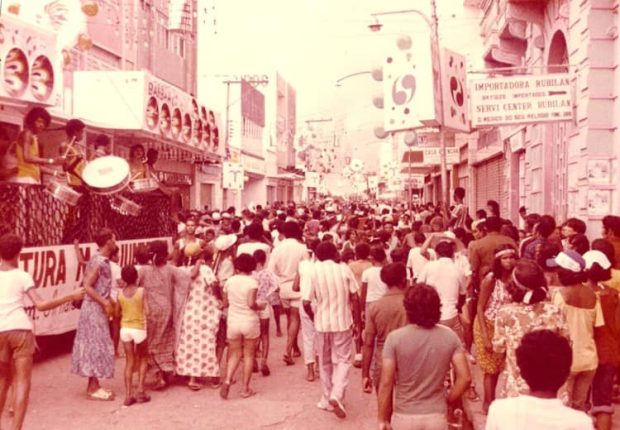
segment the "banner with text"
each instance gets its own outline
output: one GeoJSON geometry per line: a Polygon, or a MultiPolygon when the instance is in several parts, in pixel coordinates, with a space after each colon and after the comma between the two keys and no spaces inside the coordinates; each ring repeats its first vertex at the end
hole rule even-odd
{"type": "MultiPolygon", "coordinates": [[[[437,165],[441,164],[441,148],[423,148],[424,158],[424,165],[437,165]]],[[[448,165],[455,164],[459,164],[460,153],[459,148],[453,147],[447,147],[446,150],[446,159],[448,165]]]]}
{"type": "MultiPolygon", "coordinates": [[[[24,248],[20,254],[19,267],[32,275],[38,295],[44,300],[48,300],[65,295],[81,285],[85,275],[85,266],[79,265],[73,244],[46,247],[24,248]]],[[[26,298],[26,312],[33,322],[35,335],[52,335],[65,333],[76,329],[79,316],[79,309],[75,308],[71,302],[44,312],[37,311],[32,303],[26,298]]],[[[133,263],[134,252],[137,246],[157,240],[164,240],[171,246],[171,238],[167,237],[122,241],[118,241],[119,253],[121,267],[133,263]]],[[[98,247],[93,243],[79,245],[80,252],[86,260],[96,253],[98,247]]]]}
{"type": "Polygon", "coordinates": [[[557,121],[570,121],[573,117],[571,82],[570,74],[549,74],[543,75],[514,76],[503,78],[493,78],[471,81],[470,88],[471,121],[473,127],[557,121]]]}

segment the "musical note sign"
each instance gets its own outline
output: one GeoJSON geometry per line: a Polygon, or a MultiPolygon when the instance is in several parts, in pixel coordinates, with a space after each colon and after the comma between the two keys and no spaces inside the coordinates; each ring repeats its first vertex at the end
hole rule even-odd
{"type": "Polygon", "coordinates": [[[412,47],[411,51],[399,51],[387,57],[384,61],[383,73],[384,77],[384,107],[385,111],[384,126],[385,131],[396,131],[423,126],[423,121],[431,121],[435,119],[435,115],[433,103],[434,95],[430,44],[423,43],[412,47]]]}
{"type": "Polygon", "coordinates": [[[237,163],[223,162],[223,188],[237,190],[243,190],[244,186],[244,170],[241,164],[237,163]]]}

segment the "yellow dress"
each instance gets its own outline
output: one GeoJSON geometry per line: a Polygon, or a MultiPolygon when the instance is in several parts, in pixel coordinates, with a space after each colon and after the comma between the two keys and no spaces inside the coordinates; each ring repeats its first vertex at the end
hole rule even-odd
{"type": "MultiPolygon", "coordinates": [[[[41,174],[40,167],[36,164],[26,162],[24,156],[24,148],[22,142],[18,141],[15,148],[16,152],[17,164],[18,170],[17,174],[18,182],[20,179],[33,180],[37,183],[41,183],[41,174]]],[[[32,157],[39,157],[39,153],[40,153],[38,140],[36,136],[32,135],[32,141],[29,150],[29,155],[32,157]]]]}
{"type": "MultiPolygon", "coordinates": [[[[79,162],[73,168],[74,172],[81,177],[84,169],[85,165],[84,157],[78,149],[74,147],[71,147],[67,154],[65,163],[70,166],[79,158],[81,158],[79,162]]],[[[74,174],[67,172],[67,181],[69,185],[76,186],[82,186],[83,184],[82,180],[74,174]]]]}

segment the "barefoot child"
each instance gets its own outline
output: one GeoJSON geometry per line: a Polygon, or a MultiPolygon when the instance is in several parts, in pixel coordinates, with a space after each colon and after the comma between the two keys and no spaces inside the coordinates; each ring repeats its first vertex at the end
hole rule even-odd
{"type": "Polygon", "coordinates": [[[147,369],[147,362],[148,350],[147,346],[146,317],[148,313],[148,306],[144,296],[144,289],[137,286],[138,274],[134,266],[124,266],[121,272],[121,276],[124,283],[124,289],[119,293],[116,305],[117,314],[121,317],[120,328],[120,340],[122,341],[126,357],[126,361],[124,377],[126,395],[124,405],[129,407],[136,402],[140,403],[149,402],[150,396],[145,393],[144,383],[147,369]],[[135,367],[139,368],[138,389],[135,397],[133,393],[133,372],[135,367]]]}

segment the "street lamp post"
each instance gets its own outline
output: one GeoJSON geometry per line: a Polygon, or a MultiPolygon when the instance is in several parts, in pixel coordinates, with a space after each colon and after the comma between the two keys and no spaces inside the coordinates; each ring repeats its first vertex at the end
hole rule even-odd
{"type": "Polygon", "coordinates": [[[414,130],[410,138],[405,137],[405,145],[409,148],[408,155],[408,164],[409,172],[408,176],[409,186],[409,209],[412,210],[413,208],[413,192],[412,169],[412,148],[417,144],[418,138],[417,134],[414,130]]]}
{"type": "Polygon", "coordinates": [[[446,149],[443,110],[444,112],[443,85],[441,75],[442,66],[441,61],[441,53],[439,47],[438,20],[436,5],[436,0],[431,0],[431,7],[432,15],[430,19],[423,12],[413,9],[374,13],[370,15],[377,21],[369,26],[372,31],[380,31],[381,25],[376,18],[379,16],[412,13],[421,17],[431,30],[431,35],[432,51],[437,54],[437,66],[440,72],[440,76],[438,80],[439,104],[439,119],[440,157],[441,181],[441,196],[442,202],[447,208],[449,205],[449,194],[446,149]]]}

